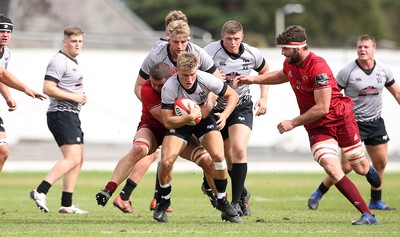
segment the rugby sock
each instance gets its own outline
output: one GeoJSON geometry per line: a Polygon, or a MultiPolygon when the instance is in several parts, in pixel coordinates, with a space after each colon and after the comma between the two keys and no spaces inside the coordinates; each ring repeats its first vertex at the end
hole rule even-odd
{"type": "Polygon", "coordinates": [[[44,179],[37,188],[37,192],[40,193],[42,193],[47,194],[52,185],[46,181],[44,179]]]}
{"type": "Polygon", "coordinates": [[[210,187],[207,181],[205,174],[203,172],[203,185],[206,190],[209,190],[210,188],[210,187]]]}
{"type": "Polygon", "coordinates": [[[61,200],[61,206],[65,207],[69,207],[72,206],[72,197],[73,193],[69,192],[64,192],[63,190],[61,200]]]}
{"type": "Polygon", "coordinates": [[[158,190],[160,186],[158,172],[159,164],[158,162],[156,176],[155,189],[153,199],[156,199],[158,204],[159,201],[158,190]]]}
{"type": "Polygon", "coordinates": [[[226,187],[228,182],[227,179],[222,179],[224,180],[218,179],[214,179],[215,184],[218,194],[218,199],[220,199],[226,196],[226,187]]]}
{"type": "Polygon", "coordinates": [[[351,180],[346,176],[344,176],[341,180],[336,183],[335,185],[340,192],[362,213],[367,213],[372,215],[367,205],[363,199],[359,191],[351,180]]]}
{"type": "Polygon", "coordinates": [[[318,188],[322,195],[324,195],[329,189],[329,188],[325,186],[323,182],[322,181],[318,188]]]}
{"type": "Polygon", "coordinates": [[[170,198],[170,194],[172,190],[172,187],[170,183],[164,185],[160,185],[159,188],[159,192],[160,200],[162,199],[169,200],[170,198]]]}
{"type": "Polygon", "coordinates": [[[120,194],[122,200],[129,200],[129,198],[133,190],[136,188],[137,184],[129,178],[128,178],[125,185],[121,191],[120,194]]]}
{"type": "Polygon", "coordinates": [[[230,173],[231,178],[232,198],[232,203],[236,203],[239,202],[243,189],[246,176],[247,172],[247,163],[233,163],[232,165],[232,169],[230,173]]]}
{"type": "Polygon", "coordinates": [[[110,181],[110,183],[109,181],[105,187],[105,189],[111,192],[111,194],[113,194],[117,188],[119,186],[114,182],[110,181]]]}
{"type": "Polygon", "coordinates": [[[370,193],[371,200],[377,201],[382,199],[382,190],[372,190],[371,188],[371,195],[370,193]]]}

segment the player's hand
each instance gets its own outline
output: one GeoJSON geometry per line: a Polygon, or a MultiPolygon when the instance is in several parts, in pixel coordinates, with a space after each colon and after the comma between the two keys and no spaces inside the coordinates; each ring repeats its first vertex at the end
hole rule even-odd
{"type": "Polygon", "coordinates": [[[8,111],[12,112],[13,111],[17,109],[17,104],[15,100],[11,98],[12,99],[8,99],[6,102],[9,108],[8,107],[8,111]]]}
{"type": "Polygon", "coordinates": [[[226,124],[226,120],[227,118],[224,113],[214,113],[214,116],[219,119],[216,121],[217,125],[217,129],[220,130],[222,130],[226,124]]]}
{"type": "Polygon", "coordinates": [[[267,110],[267,98],[260,98],[255,104],[253,109],[256,110],[257,110],[255,115],[258,116],[266,114],[267,110]]]}
{"type": "Polygon", "coordinates": [[[188,116],[191,116],[192,120],[194,120],[198,118],[201,118],[201,110],[199,105],[197,104],[189,104],[189,110],[190,112],[188,116]]]}
{"type": "Polygon", "coordinates": [[[287,132],[291,130],[295,127],[292,121],[293,120],[285,120],[281,122],[277,125],[277,128],[280,134],[284,134],[282,133],[287,132]]]}
{"type": "Polygon", "coordinates": [[[47,97],[46,96],[42,94],[32,90],[28,88],[28,89],[25,90],[25,94],[26,94],[31,97],[34,98],[41,99],[39,100],[47,99],[47,97]]]}
{"type": "Polygon", "coordinates": [[[254,84],[254,77],[252,76],[245,76],[244,75],[236,77],[233,81],[233,86],[236,87],[237,87],[244,84],[254,84]]]}

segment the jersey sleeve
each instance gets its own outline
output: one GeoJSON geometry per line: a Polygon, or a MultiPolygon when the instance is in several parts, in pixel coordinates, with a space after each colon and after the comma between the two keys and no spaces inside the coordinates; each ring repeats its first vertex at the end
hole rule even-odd
{"type": "Polygon", "coordinates": [[[44,79],[47,80],[52,81],[58,84],[66,71],[66,66],[62,64],[59,60],[52,60],[48,65],[46,71],[44,79]]]}
{"type": "Polygon", "coordinates": [[[146,83],[141,89],[142,100],[143,108],[144,108],[149,111],[156,106],[160,105],[161,101],[160,99],[160,95],[152,89],[151,85],[149,85],[146,83]]]}

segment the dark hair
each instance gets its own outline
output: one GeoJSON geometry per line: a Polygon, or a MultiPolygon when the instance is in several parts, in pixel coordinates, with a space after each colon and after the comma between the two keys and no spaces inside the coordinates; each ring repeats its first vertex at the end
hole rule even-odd
{"type": "Polygon", "coordinates": [[[171,77],[173,73],[171,68],[167,63],[163,62],[158,62],[151,68],[150,73],[149,75],[154,79],[158,81],[158,80],[162,80],[162,79],[171,77]]]}
{"type": "Polygon", "coordinates": [[[84,33],[84,31],[80,28],[76,26],[70,26],[66,28],[65,28],[64,32],[64,36],[68,36],[69,37],[73,35],[83,35],[84,33]]]}
{"type": "Polygon", "coordinates": [[[376,47],[376,41],[374,37],[370,35],[366,34],[359,36],[358,41],[364,41],[371,40],[373,44],[374,47],[376,47]]]}
{"type": "MultiPolygon", "coordinates": [[[[300,26],[295,25],[287,27],[281,34],[280,34],[276,37],[275,41],[277,45],[286,45],[292,42],[300,43],[302,42],[306,42],[307,38],[306,32],[304,28],[300,26]]],[[[306,48],[308,48],[308,46],[303,47],[306,48]]]]}

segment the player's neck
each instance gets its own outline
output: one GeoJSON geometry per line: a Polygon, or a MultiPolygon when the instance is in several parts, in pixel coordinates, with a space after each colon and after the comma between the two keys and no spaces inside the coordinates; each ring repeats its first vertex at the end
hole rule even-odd
{"type": "Polygon", "coordinates": [[[374,59],[370,59],[364,60],[357,59],[358,62],[360,66],[364,69],[370,69],[374,67],[374,59]]]}

